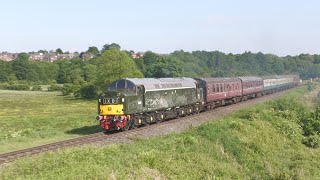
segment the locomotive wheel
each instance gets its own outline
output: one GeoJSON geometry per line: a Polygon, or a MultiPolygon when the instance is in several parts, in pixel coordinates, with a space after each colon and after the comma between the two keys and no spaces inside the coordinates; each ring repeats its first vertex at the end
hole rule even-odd
{"type": "Polygon", "coordinates": [[[150,124],[151,124],[155,123],[157,118],[156,119],[156,114],[155,113],[151,113],[150,116],[150,124]]]}
{"type": "Polygon", "coordinates": [[[122,130],[127,131],[131,128],[130,127],[126,125],[122,128],[122,130]]]}
{"type": "Polygon", "coordinates": [[[136,129],[138,127],[136,125],[132,125],[131,128],[132,129],[136,129]]]}
{"type": "Polygon", "coordinates": [[[162,122],[164,119],[164,113],[160,113],[157,115],[156,122],[158,123],[162,122]]]}

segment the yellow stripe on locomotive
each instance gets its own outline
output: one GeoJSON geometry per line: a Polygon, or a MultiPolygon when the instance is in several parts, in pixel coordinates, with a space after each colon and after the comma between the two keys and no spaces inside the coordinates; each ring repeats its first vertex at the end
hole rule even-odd
{"type": "Polygon", "coordinates": [[[114,104],[112,105],[100,105],[100,115],[123,115],[124,113],[123,111],[124,107],[123,109],[123,104],[118,104],[114,105],[114,104]]]}

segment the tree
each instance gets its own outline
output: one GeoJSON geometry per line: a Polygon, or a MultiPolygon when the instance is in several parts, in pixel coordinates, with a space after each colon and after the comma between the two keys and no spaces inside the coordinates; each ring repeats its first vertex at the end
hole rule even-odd
{"type": "Polygon", "coordinates": [[[29,60],[29,55],[28,54],[23,52],[24,53],[19,53],[18,55],[18,59],[21,60],[29,60]]]}
{"type": "Polygon", "coordinates": [[[30,67],[29,60],[23,55],[20,60],[20,57],[19,55],[19,59],[17,59],[13,61],[12,62],[12,69],[14,73],[18,80],[27,80],[28,78],[29,70],[30,72],[30,67]]]}
{"type": "Polygon", "coordinates": [[[111,50],[115,50],[120,51],[121,49],[120,45],[115,43],[111,43],[113,44],[105,44],[103,47],[102,51],[111,50]]]}
{"type": "Polygon", "coordinates": [[[105,51],[102,55],[98,57],[96,61],[97,71],[97,78],[96,83],[100,90],[101,90],[105,89],[107,85],[114,81],[119,79],[128,77],[132,78],[143,77],[143,74],[139,71],[134,62],[126,53],[120,51],[114,50],[107,50],[109,51],[105,51]]]}
{"type": "Polygon", "coordinates": [[[97,47],[93,46],[91,46],[91,48],[90,46],[86,52],[88,53],[88,52],[94,55],[96,55],[100,53],[100,52],[97,47]]]}
{"type": "Polygon", "coordinates": [[[91,64],[88,64],[83,67],[84,73],[84,80],[88,82],[92,82],[96,80],[97,74],[97,67],[95,65],[91,64]]]}
{"type": "Polygon", "coordinates": [[[70,74],[69,74],[71,70],[70,64],[71,64],[70,60],[59,60],[55,62],[58,66],[57,82],[63,84],[63,83],[67,83],[71,82],[70,78],[70,74]]]}
{"type": "Polygon", "coordinates": [[[82,85],[80,84],[84,83],[83,73],[82,69],[78,68],[74,69],[73,68],[70,72],[70,79],[72,84],[77,85],[82,85]]]}
{"type": "Polygon", "coordinates": [[[144,54],[143,58],[145,65],[148,66],[155,64],[158,60],[159,59],[159,55],[156,54],[150,51],[148,51],[144,54]]]}
{"type": "Polygon", "coordinates": [[[10,75],[12,70],[11,67],[10,63],[0,60],[0,82],[7,82],[9,78],[9,74],[10,75]]]}
{"type": "Polygon", "coordinates": [[[56,49],[55,53],[56,52],[58,54],[63,54],[63,52],[60,48],[56,49]]]}
{"type": "Polygon", "coordinates": [[[150,51],[148,51],[144,54],[143,59],[145,65],[145,69],[144,73],[146,77],[153,77],[154,71],[153,73],[154,69],[154,66],[160,58],[160,56],[150,51]]]}
{"type": "Polygon", "coordinates": [[[47,54],[48,54],[48,51],[46,50],[39,50],[38,53],[47,54]]]}
{"type": "Polygon", "coordinates": [[[146,65],[144,64],[144,60],[141,58],[136,58],[138,59],[134,59],[134,61],[139,70],[145,75],[146,71],[146,65]]]}
{"type": "Polygon", "coordinates": [[[167,77],[178,77],[181,75],[182,71],[182,66],[180,62],[177,59],[173,58],[162,58],[158,60],[158,61],[153,67],[153,72],[152,77],[158,77],[156,78],[167,77]]]}

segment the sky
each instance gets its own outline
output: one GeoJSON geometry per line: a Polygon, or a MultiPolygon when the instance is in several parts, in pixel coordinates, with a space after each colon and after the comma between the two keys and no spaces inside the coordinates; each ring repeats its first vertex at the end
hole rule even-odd
{"type": "Polygon", "coordinates": [[[282,56],[289,55],[297,55],[303,53],[320,54],[320,1],[312,0],[266,0],[262,1],[252,0],[196,0],[102,0],[32,0],[28,1],[22,0],[0,0],[0,51],[17,52],[24,52],[37,51],[41,49],[52,50],[60,48],[64,51],[86,51],[89,46],[95,46],[101,49],[104,44],[118,43],[123,49],[143,52],[149,50],[159,53],[170,53],[176,50],[193,51],[197,50],[218,51],[237,54],[247,51],[255,52],[270,53],[282,56]]]}

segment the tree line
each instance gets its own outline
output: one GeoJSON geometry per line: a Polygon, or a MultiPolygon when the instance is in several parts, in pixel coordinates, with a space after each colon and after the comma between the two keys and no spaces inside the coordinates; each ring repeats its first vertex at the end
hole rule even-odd
{"type": "Polygon", "coordinates": [[[89,47],[88,51],[96,56],[92,59],[86,60],[79,58],[58,60],[52,63],[46,62],[30,61],[27,53],[20,53],[17,59],[9,62],[0,61],[0,83],[19,83],[23,82],[31,84],[65,84],[70,87],[77,87],[75,91],[79,92],[80,96],[89,97],[103,91],[108,84],[115,80],[126,77],[230,77],[255,75],[255,76],[288,74],[297,73],[303,79],[311,78],[320,76],[320,55],[315,55],[303,54],[296,56],[292,56],[280,57],[275,55],[269,54],[246,52],[242,54],[227,54],[217,51],[201,51],[185,52],[182,50],[163,55],[149,51],[145,52],[142,58],[132,59],[131,55],[132,51],[121,50],[120,45],[113,43],[105,45],[101,51],[94,47],[89,47]]]}

